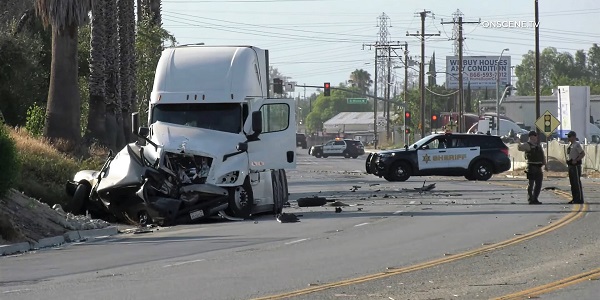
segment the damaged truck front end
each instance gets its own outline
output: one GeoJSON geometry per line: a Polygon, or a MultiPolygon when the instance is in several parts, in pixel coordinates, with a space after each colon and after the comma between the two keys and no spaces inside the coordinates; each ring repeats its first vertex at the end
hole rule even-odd
{"type": "MultiPolygon", "coordinates": [[[[85,170],[79,171],[66,185],[66,191],[72,198],[68,209],[75,214],[91,213],[94,217],[136,224],[148,224],[171,225],[187,223],[214,216],[228,207],[229,193],[227,189],[205,182],[212,162],[212,158],[191,154],[166,152],[153,142],[146,140],[151,145],[143,146],[136,142],[127,145],[116,155],[110,152],[105,163],[99,171],[85,170]]],[[[133,128],[138,128],[137,115],[132,116],[133,128]]],[[[138,136],[146,136],[143,132],[138,136]]]]}

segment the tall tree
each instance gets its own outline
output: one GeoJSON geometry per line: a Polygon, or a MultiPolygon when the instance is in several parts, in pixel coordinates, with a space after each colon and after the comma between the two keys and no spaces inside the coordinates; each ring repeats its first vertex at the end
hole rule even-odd
{"type": "Polygon", "coordinates": [[[106,88],[105,63],[106,65],[105,54],[106,49],[105,14],[105,1],[101,0],[95,0],[92,9],[91,32],[90,68],[89,90],[90,94],[88,116],[88,121],[86,133],[86,139],[95,141],[104,146],[109,146],[109,143],[106,128],[106,88]]]}
{"type": "Polygon", "coordinates": [[[106,129],[109,134],[109,141],[108,145],[111,149],[115,150],[124,143],[124,137],[122,129],[122,118],[120,97],[119,70],[120,65],[119,61],[117,25],[116,4],[116,0],[104,0],[105,6],[105,16],[106,36],[105,53],[106,63],[105,67],[106,81],[106,119],[105,125],[106,129]]]}
{"type": "Polygon", "coordinates": [[[368,72],[363,69],[357,69],[351,73],[349,83],[350,83],[352,87],[357,87],[361,93],[366,94],[368,94],[370,88],[373,83],[373,80],[371,80],[371,76],[368,72]]]}
{"type": "Polygon", "coordinates": [[[71,142],[77,143],[81,139],[80,124],[81,101],[78,86],[78,27],[88,22],[88,15],[92,6],[92,0],[65,0],[61,1],[45,0],[36,0],[36,11],[46,27],[51,26],[52,30],[52,57],[50,81],[44,131],[45,136],[52,139],[57,139],[61,138],[71,142]]]}
{"type": "MultiPolygon", "coordinates": [[[[136,71],[132,69],[133,65],[131,60],[135,60],[133,47],[134,43],[135,20],[133,2],[132,0],[117,0],[118,14],[118,34],[120,75],[119,73],[120,83],[121,116],[122,122],[121,129],[123,133],[123,143],[127,143],[132,140],[131,131],[130,115],[133,102],[132,93],[132,88],[134,84],[132,77],[136,71]]],[[[120,148],[125,145],[119,145],[120,148]]]]}
{"type": "Polygon", "coordinates": [[[600,82],[600,45],[599,47],[597,43],[594,43],[588,52],[587,67],[590,73],[590,75],[596,82],[600,82]]]}
{"type": "Polygon", "coordinates": [[[435,53],[434,51],[431,59],[429,63],[428,74],[427,72],[428,78],[428,85],[429,87],[433,87],[437,85],[436,78],[437,73],[436,69],[435,60],[435,53]]]}

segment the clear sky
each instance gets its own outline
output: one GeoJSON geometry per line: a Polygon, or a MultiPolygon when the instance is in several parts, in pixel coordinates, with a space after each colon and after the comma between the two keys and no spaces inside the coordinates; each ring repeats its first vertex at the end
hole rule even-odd
{"type": "MultiPolygon", "coordinates": [[[[492,21],[534,22],[534,0],[507,0],[503,1],[475,0],[299,0],[163,0],[163,27],[175,36],[179,44],[202,43],[209,45],[251,45],[270,50],[270,63],[283,74],[299,84],[320,85],[328,81],[334,85],[347,81],[351,72],[356,69],[364,69],[374,76],[374,50],[362,45],[375,43],[379,38],[378,17],[384,13],[389,17],[388,42],[407,42],[411,57],[420,59],[420,42],[418,38],[405,34],[420,31],[421,23],[418,13],[424,10],[431,11],[425,22],[425,33],[440,33],[440,37],[427,37],[425,52],[427,62],[435,50],[436,70],[445,72],[445,56],[453,55],[454,43],[452,39],[453,25],[440,23],[451,21],[456,10],[462,11],[464,21],[481,21],[481,24],[464,24],[464,56],[498,56],[505,47],[510,49],[503,54],[510,56],[513,67],[521,62],[522,55],[535,48],[534,28],[517,28],[513,25],[503,28],[485,28],[492,21]]],[[[587,51],[594,43],[600,43],[600,0],[539,0],[540,25],[540,51],[549,46],[572,53],[580,49],[587,51]]],[[[403,70],[397,70],[397,80],[403,81],[403,70]]],[[[444,81],[442,73],[438,78],[438,84],[444,81]]],[[[401,62],[396,60],[396,65],[401,66],[401,62]]],[[[307,89],[308,94],[315,89],[307,89]]]]}

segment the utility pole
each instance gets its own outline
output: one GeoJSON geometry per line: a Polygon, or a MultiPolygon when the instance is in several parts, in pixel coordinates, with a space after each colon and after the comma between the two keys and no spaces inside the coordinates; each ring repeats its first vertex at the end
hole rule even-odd
{"type": "MultiPolygon", "coordinates": [[[[536,117],[537,121],[540,117],[540,62],[539,39],[539,19],[538,0],[534,0],[535,4],[535,49],[536,47],[535,56],[535,97],[536,117]]],[[[541,132],[537,128],[538,136],[541,132]]],[[[588,122],[587,120],[584,122],[588,122]]]]}
{"type": "MultiPolygon", "coordinates": [[[[386,50],[390,49],[393,50],[397,49],[393,46],[399,47],[398,46],[400,42],[396,41],[397,42],[387,42],[384,44],[377,42],[373,44],[363,44],[363,50],[365,46],[376,48],[375,49],[375,64],[374,97],[374,147],[377,148],[378,142],[378,122],[377,117],[378,107],[377,103],[378,97],[378,81],[379,69],[382,69],[381,73],[386,71],[386,68],[382,68],[378,62],[380,58],[388,57],[388,55],[383,56],[378,54],[380,50],[386,50]]],[[[384,113],[387,106],[390,101],[388,94],[388,98],[385,98],[384,105],[384,113]]],[[[383,96],[385,97],[386,90],[384,88],[383,96]]],[[[385,77],[383,79],[385,82],[385,77]]]]}
{"type": "Polygon", "coordinates": [[[425,18],[431,11],[424,10],[424,11],[419,13],[421,20],[421,31],[414,34],[410,34],[407,32],[406,36],[420,36],[421,44],[421,53],[420,74],[420,78],[419,82],[420,86],[420,97],[421,101],[420,106],[420,128],[421,138],[425,137],[425,91],[424,76],[425,72],[424,68],[425,64],[425,36],[439,36],[442,34],[440,32],[436,34],[425,34],[425,18]]]}
{"type": "MultiPolygon", "coordinates": [[[[404,101],[405,107],[404,111],[406,112],[406,108],[408,104],[407,99],[408,78],[408,64],[409,66],[408,55],[409,51],[408,50],[408,44],[409,43],[405,42],[404,47],[404,62],[405,66],[404,87],[404,101]]],[[[404,145],[408,145],[408,137],[406,133],[406,121],[404,118],[404,145]]]]}
{"type": "MultiPolygon", "coordinates": [[[[387,64],[387,74],[386,89],[387,93],[386,94],[386,98],[389,102],[390,98],[391,82],[391,47],[388,47],[388,51],[387,56],[388,57],[387,64]]],[[[390,139],[390,117],[391,103],[386,101],[385,105],[386,109],[386,139],[389,143],[390,139]]]]}
{"type": "MultiPolygon", "coordinates": [[[[458,21],[458,39],[459,69],[458,76],[459,84],[458,82],[459,88],[458,96],[459,98],[459,105],[458,128],[458,132],[466,132],[464,116],[465,109],[464,104],[463,70],[463,44],[464,40],[463,33],[463,24],[479,24],[481,21],[473,22],[464,22],[463,19],[462,14],[459,14],[458,21]]],[[[456,24],[457,20],[455,19],[451,22],[444,22],[442,20],[441,24],[456,24]]]]}

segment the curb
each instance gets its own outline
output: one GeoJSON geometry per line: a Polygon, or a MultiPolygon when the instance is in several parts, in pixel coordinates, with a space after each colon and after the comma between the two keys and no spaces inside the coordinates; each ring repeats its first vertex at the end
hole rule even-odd
{"type": "Polygon", "coordinates": [[[24,253],[33,250],[62,245],[63,244],[85,240],[92,238],[102,237],[115,235],[119,233],[117,226],[109,226],[109,227],[98,229],[84,230],[70,231],[60,236],[57,236],[41,239],[36,242],[25,242],[7,245],[0,245],[0,256],[13,255],[11,254],[24,253]]]}

